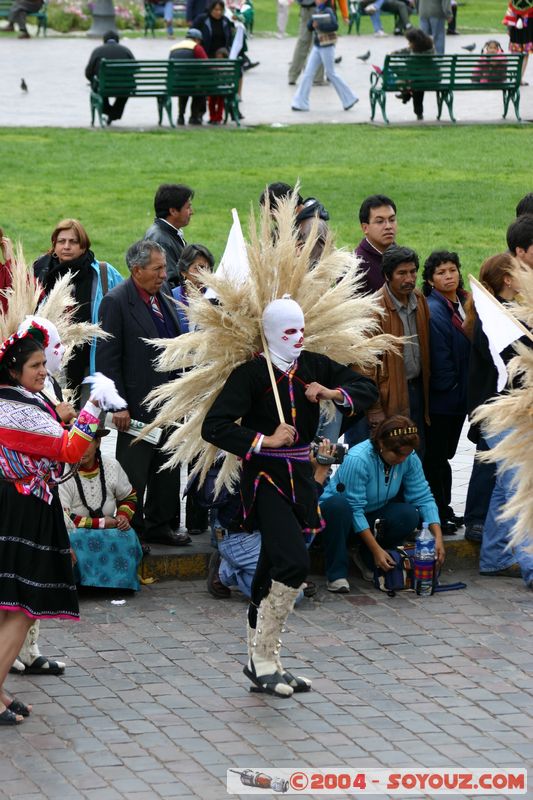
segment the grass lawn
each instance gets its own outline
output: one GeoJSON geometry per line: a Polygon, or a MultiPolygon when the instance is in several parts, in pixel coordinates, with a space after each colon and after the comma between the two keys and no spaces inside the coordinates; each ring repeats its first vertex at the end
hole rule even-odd
{"type": "Polygon", "coordinates": [[[416,248],[423,260],[432,249],[445,248],[459,251],[465,271],[477,272],[484,257],[505,249],[505,229],[512,219],[517,201],[533,187],[524,176],[523,157],[530,149],[531,131],[518,126],[379,129],[363,125],[305,126],[274,130],[268,129],[184,132],[129,133],[55,129],[0,129],[0,151],[3,155],[0,225],[13,239],[22,239],[28,261],[47,250],[51,231],[59,218],[78,217],[88,229],[97,259],[106,259],[124,272],[124,252],[133,241],[141,237],[152,220],[154,191],[161,182],[186,182],[195,189],[195,215],[186,231],[187,241],[204,243],[220,258],[231,222],[231,207],[237,207],[245,227],[249,210],[268,181],[282,180],[291,183],[300,177],[304,196],[316,195],[329,210],[338,245],[352,247],[362,238],[356,213],[364,196],[378,192],[389,195],[397,202],[399,218],[399,242],[416,248]]]}
{"type": "MultiPolygon", "coordinates": [[[[500,24],[506,8],[506,0],[459,0],[458,21],[458,29],[463,33],[486,32],[505,34],[505,28],[500,24]]],[[[255,25],[254,29],[256,33],[267,32],[273,32],[277,30],[276,17],[276,0],[254,0],[255,16],[255,25]]],[[[293,35],[297,34],[299,23],[299,5],[294,1],[290,8],[287,32],[293,35]]],[[[361,23],[361,34],[369,34],[373,32],[370,18],[364,17],[361,23]]],[[[389,15],[383,15],[383,28],[390,33],[393,29],[393,18],[389,15]]],[[[345,27],[341,25],[341,33],[345,27]]],[[[351,35],[356,35],[354,29],[351,35]]]]}

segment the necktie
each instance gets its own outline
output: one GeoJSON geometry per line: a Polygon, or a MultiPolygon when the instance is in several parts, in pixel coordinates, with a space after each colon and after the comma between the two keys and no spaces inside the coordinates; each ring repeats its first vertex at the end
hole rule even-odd
{"type": "Polygon", "coordinates": [[[164,316],[159,306],[157,299],[155,295],[150,295],[150,302],[151,308],[156,317],[162,322],[164,322],[164,316]]]}

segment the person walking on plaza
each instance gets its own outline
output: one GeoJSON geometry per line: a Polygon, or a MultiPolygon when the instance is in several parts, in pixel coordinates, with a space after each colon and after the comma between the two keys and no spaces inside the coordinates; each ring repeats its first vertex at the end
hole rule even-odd
{"type": "MultiPolygon", "coordinates": [[[[295,85],[300,74],[304,69],[309,54],[313,44],[313,32],[309,29],[308,25],[315,10],[315,0],[296,0],[300,6],[300,24],[298,36],[289,70],[289,74],[288,79],[289,85],[295,85]]],[[[324,70],[322,64],[317,64],[317,68],[313,78],[315,84],[324,84],[324,70]]]]}
{"type": "Polygon", "coordinates": [[[309,96],[318,64],[323,64],[328,79],[334,87],[341,101],[343,107],[346,112],[357,103],[358,99],[351,89],[335,71],[335,44],[337,36],[338,22],[330,0],[315,0],[316,10],[307,24],[309,29],[313,34],[313,47],[310,54],[301,83],[292,101],[292,111],[309,111],[309,96]]]}
{"type": "Polygon", "coordinates": [[[418,8],[419,14],[420,27],[422,31],[433,39],[436,54],[440,55],[444,54],[445,48],[446,23],[453,20],[451,0],[419,0],[419,4],[418,8]]]}

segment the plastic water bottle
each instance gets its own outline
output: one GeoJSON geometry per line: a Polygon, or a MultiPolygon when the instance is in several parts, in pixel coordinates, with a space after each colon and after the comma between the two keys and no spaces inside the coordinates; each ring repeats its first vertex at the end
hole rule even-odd
{"type": "Polygon", "coordinates": [[[416,539],[414,561],[414,573],[416,585],[416,594],[422,596],[429,596],[433,594],[434,588],[433,582],[435,558],[435,540],[429,529],[428,523],[424,522],[421,530],[416,539]]]}

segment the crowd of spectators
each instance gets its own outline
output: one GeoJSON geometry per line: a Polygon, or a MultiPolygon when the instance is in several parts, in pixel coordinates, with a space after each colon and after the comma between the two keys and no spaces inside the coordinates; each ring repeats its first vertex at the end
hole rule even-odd
{"type": "MultiPolygon", "coordinates": [[[[333,593],[348,593],[350,557],[364,580],[372,580],[375,568],[386,572],[395,565],[388,551],[411,540],[424,520],[434,534],[438,564],[445,560],[444,538],[465,525],[464,537],[480,546],[480,575],[521,578],[533,590],[533,556],[523,547],[508,548],[513,520],[500,520],[500,513],[512,497],[514,474],[475,458],[463,517],[453,509],[451,465],[465,421],[480,406],[498,395],[498,373],[490,349],[488,334],[464,285],[459,254],[450,249],[434,250],[423,262],[421,290],[416,287],[420,263],[417,251],[398,243],[397,206],[392,198],[378,193],[364,199],[358,212],[363,239],[353,248],[361,263],[361,292],[373,294],[381,307],[379,329],[400,338],[397,350],[384,353],[370,377],[376,386],[365,413],[342,432],[350,450],[336,472],[313,458],[317,498],[326,528],[310,545],[324,550],[326,588],[333,593]]],[[[98,321],[109,337],[79,349],[60,375],[60,352],[49,355],[49,377],[57,403],[54,412],[63,425],[71,425],[83,403],[80,394],[83,378],[97,370],[113,380],[127,406],[102,422],[73,479],[61,485],[59,498],[70,521],[70,540],[78,585],[138,590],[140,558],[155,544],[182,548],[211,527],[212,553],[207,588],[216,599],[230,598],[235,588],[248,597],[260,553],[260,530],[245,530],[239,492],[216,501],[191,480],[186,492],[185,531],[181,526],[180,465],[165,470],[167,432],[156,429],[148,439],[131,444],[141,428],[154,420],[155,412],[144,403],[148,394],[178,374],[156,370],[154,340],[177,337],[192,330],[187,314],[188,291],[203,291],[203,276],[215,269],[215,259],[204,243],[186,244],[182,230],[192,221],[194,189],[182,184],[162,184],[154,194],[155,223],[126,252],[127,280],[111,264],[96,261],[87,232],[77,219],[64,219],[54,227],[49,251],[32,266],[46,296],[60,276],[72,272],[78,320],[98,321]],[[100,455],[100,442],[112,426],[117,430],[116,458],[100,455]],[[63,401],[63,390],[68,391],[71,403],[63,401]]],[[[506,229],[507,251],[490,256],[481,266],[479,280],[502,305],[519,300],[521,269],[533,269],[533,194],[528,194],[517,204],[516,218],[506,229]]],[[[311,271],[332,235],[328,213],[318,199],[295,194],[294,234],[303,244],[311,234],[316,239],[308,261],[311,271]]],[[[37,629],[30,632],[13,669],[60,675],[65,665],[40,655],[37,629]]],[[[271,183],[258,199],[274,212],[278,202],[294,194],[287,183],[271,183]]],[[[0,230],[2,287],[9,288],[13,251],[10,239],[0,230]]],[[[467,432],[480,454],[496,446],[502,437],[491,437],[473,424],[467,432]]],[[[339,411],[318,448],[320,453],[330,456],[341,431],[339,411]]],[[[501,354],[505,364],[515,354],[512,346],[501,354]]],[[[298,598],[317,590],[309,583],[298,598]]],[[[274,213],[271,236],[277,236],[274,213]]],[[[316,435],[327,431],[321,422],[316,435]]]]}

